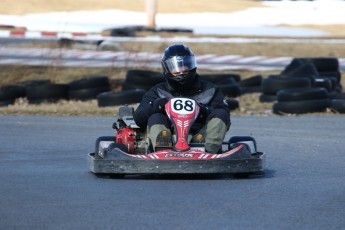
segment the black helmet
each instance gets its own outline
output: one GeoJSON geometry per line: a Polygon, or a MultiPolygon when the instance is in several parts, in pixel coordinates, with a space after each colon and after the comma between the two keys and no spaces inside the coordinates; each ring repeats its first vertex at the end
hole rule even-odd
{"type": "Polygon", "coordinates": [[[176,90],[182,90],[187,88],[185,87],[190,87],[190,84],[195,80],[197,65],[195,56],[191,50],[187,46],[180,44],[174,44],[176,45],[169,46],[164,52],[161,62],[163,70],[163,73],[167,80],[170,85],[176,90]]]}

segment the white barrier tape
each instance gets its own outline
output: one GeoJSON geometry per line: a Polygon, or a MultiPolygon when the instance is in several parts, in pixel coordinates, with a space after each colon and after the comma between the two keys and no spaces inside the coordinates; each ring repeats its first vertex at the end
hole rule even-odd
{"type": "Polygon", "coordinates": [[[58,40],[63,38],[68,39],[74,40],[91,41],[102,41],[104,40],[116,42],[152,42],[187,43],[256,43],[301,43],[308,44],[312,43],[331,44],[345,44],[345,39],[339,38],[331,38],[333,39],[325,38],[246,38],[242,37],[230,38],[202,37],[188,37],[184,36],[166,37],[153,36],[137,37],[114,37],[105,35],[98,33],[63,32],[38,31],[8,30],[0,30],[0,38],[7,38],[36,39],[45,39],[58,40]]]}
{"type": "MultiPolygon", "coordinates": [[[[64,66],[98,67],[149,67],[160,68],[160,62],[161,54],[144,52],[139,53],[125,52],[97,51],[70,50],[62,49],[50,49],[44,48],[40,49],[34,48],[12,48],[4,47],[0,49],[0,64],[25,65],[41,65],[64,66]]],[[[263,71],[283,69],[286,66],[291,62],[292,57],[277,57],[257,56],[247,57],[239,55],[223,55],[208,54],[204,55],[198,55],[197,60],[199,69],[214,70],[230,70],[243,69],[259,71],[263,71]]],[[[345,58],[339,58],[340,69],[345,69],[345,58]]]]}

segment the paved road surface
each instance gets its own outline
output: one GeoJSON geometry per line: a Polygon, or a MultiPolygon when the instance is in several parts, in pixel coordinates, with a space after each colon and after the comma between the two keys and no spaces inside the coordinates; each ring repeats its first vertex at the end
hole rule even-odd
{"type": "Polygon", "coordinates": [[[237,229],[345,229],[345,159],[344,144],[345,116],[269,116],[234,116],[231,135],[253,135],[257,140],[259,150],[267,152],[267,170],[264,176],[247,179],[236,179],[230,176],[200,177],[143,177],[133,176],[123,179],[98,178],[88,171],[85,155],[93,149],[93,143],[97,136],[112,134],[111,126],[113,117],[65,117],[33,116],[1,116],[0,123],[0,229],[237,229]]]}

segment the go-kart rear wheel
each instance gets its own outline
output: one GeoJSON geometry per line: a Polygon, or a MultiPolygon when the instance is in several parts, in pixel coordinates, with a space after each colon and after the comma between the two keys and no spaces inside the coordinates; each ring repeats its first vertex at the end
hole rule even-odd
{"type": "Polygon", "coordinates": [[[115,179],[119,179],[123,178],[126,174],[122,174],[106,173],[95,173],[96,176],[100,178],[106,178],[115,179]]]}
{"type": "Polygon", "coordinates": [[[250,173],[237,173],[233,174],[233,177],[237,179],[245,179],[249,177],[250,175],[250,173]]]}
{"type": "Polygon", "coordinates": [[[126,175],[124,174],[106,174],[106,176],[112,179],[120,179],[124,177],[126,175]]]}

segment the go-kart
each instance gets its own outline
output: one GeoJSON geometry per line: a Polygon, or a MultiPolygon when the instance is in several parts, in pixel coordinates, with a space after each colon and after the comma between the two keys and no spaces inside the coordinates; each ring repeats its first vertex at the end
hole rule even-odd
{"type": "Polygon", "coordinates": [[[265,153],[257,151],[257,147],[255,139],[250,136],[233,136],[227,141],[223,141],[222,147],[220,152],[216,154],[206,152],[204,143],[190,143],[188,138],[190,127],[198,116],[200,106],[195,100],[187,98],[171,98],[165,105],[166,112],[173,125],[174,129],[173,136],[174,142],[172,146],[156,146],[153,148],[151,141],[146,137],[146,133],[137,126],[133,118],[134,108],[129,106],[120,106],[117,121],[112,124],[116,134],[115,136],[102,136],[97,139],[95,145],[95,152],[88,154],[88,164],[91,171],[98,175],[108,175],[114,177],[120,177],[131,174],[219,174],[228,173],[237,175],[248,176],[253,173],[263,172],[264,168],[265,153]]]}

